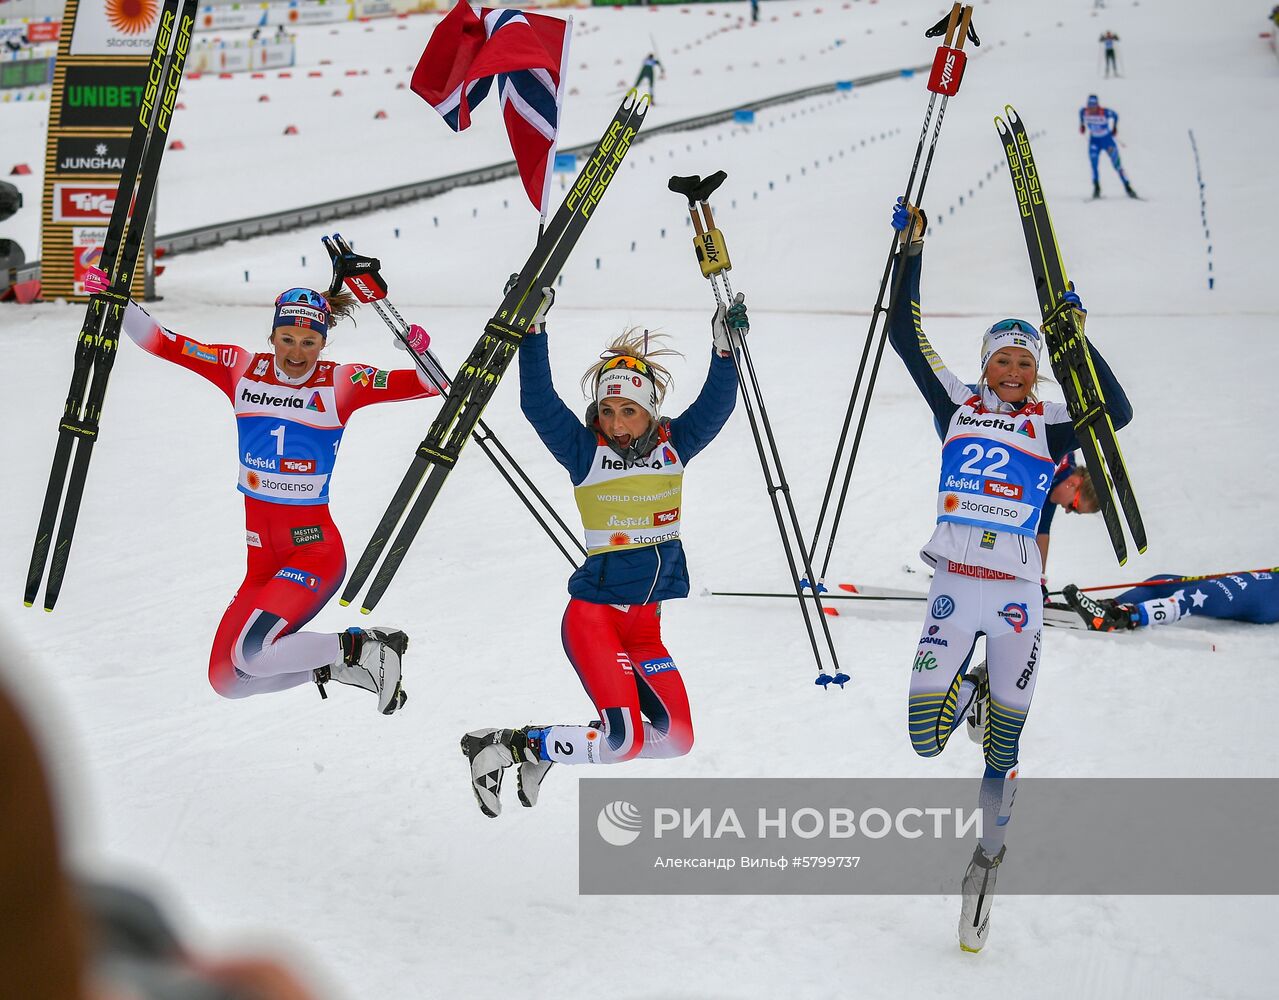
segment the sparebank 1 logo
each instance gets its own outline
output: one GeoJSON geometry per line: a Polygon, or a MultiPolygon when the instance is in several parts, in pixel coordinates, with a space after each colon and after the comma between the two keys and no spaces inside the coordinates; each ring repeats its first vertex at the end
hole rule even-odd
{"type": "Polygon", "coordinates": [[[597,820],[597,828],[600,835],[606,842],[614,846],[626,846],[632,843],[639,837],[642,826],[640,811],[636,806],[623,800],[617,800],[607,804],[600,810],[597,820]]]}

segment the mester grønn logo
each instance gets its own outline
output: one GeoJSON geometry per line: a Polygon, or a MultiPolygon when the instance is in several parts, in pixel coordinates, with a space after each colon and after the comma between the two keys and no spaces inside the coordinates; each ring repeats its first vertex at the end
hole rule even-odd
{"type": "Polygon", "coordinates": [[[597,828],[600,835],[607,843],[618,847],[630,845],[639,837],[642,825],[640,812],[636,806],[624,800],[616,800],[605,805],[598,813],[597,828]]]}

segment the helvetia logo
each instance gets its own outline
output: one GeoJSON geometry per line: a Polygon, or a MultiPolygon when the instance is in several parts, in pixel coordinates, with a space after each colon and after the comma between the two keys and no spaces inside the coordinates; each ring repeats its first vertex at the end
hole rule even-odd
{"type": "Polygon", "coordinates": [[[126,35],[138,35],[147,31],[154,23],[158,7],[156,0],[106,0],[105,11],[107,20],[116,31],[126,35]]]}
{"type": "Polygon", "coordinates": [[[600,810],[597,820],[597,828],[602,839],[611,845],[620,847],[630,845],[639,837],[642,825],[640,813],[637,807],[625,800],[616,800],[606,805],[600,810]]]}

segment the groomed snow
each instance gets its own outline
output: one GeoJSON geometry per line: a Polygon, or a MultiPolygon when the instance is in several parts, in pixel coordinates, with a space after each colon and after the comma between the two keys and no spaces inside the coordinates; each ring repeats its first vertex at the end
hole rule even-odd
{"type": "MultiPolygon", "coordinates": [[[[77,862],[154,883],[194,942],[213,949],[278,942],[332,997],[397,999],[606,990],[618,997],[881,996],[940,989],[954,996],[1268,997],[1273,902],[1261,897],[1008,897],[998,901],[987,951],[964,956],[955,945],[956,897],[579,897],[575,771],[553,770],[538,807],[486,820],[473,805],[456,739],[468,728],[591,717],[557,634],[567,567],[477,451],[467,452],[372,622],[410,631],[406,710],[385,720],[360,693],[341,688],[322,704],[310,688],[236,703],[219,700],[204,680],[211,634],[244,569],[231,416],[213,388],[122,345],[64,591],[52,616],[18,604],[83,307],[51,303],[0,310],[11,381],[4,398],[0,595],[9,679],[41,726],[77,862]]],[[[1089,308],[1088,331],[1126,387],[1138,415],[1122,439],[1150,533],[1150,553],[1116,566],[1099,519],[1058,518],[1049,575],[1053,586],[1274,565],[1279,546],[1269,500],[1279,489],[1266,409],[1279,357],[1268,224],[1277,62],[1263,39],[1265,4],[1113,3],[980,3],[981,49],[948,112],[925,202],[933,218],[921,294],[925,330],[952,368],[975,377],[979,332],[1004,315],[1035,316],[1033,287],[991,117],[1012,102],[1028,123],[1069,272],[1089,308]],[[1124,163],[1143,201],[1125,199],[1107,163],[1095,204],[1076,111],[1092,91],[1120,112],[1124,163]],[[1120,36],[1124,79],[1099,78],[1096,37],[1108,27],[1120,36]],[[1211,234],[1206,240],[1188,129],[1198,140],[1211,234]]],[[[812,525],[890,238],[886,217],[909,167],[928,97],[919,76],[762,112],[755,125],[688,132],[637,146],[566,271],[550,326],[559,392],[576,402],[578,374],[626,324],[664,329],[682,351],[670,413],[691,400],[705,371],[711,295],[693,266],[681,202],[664,188],[670,173],[730,173],[714,207],[752,311],[751,344],[802,519],[812,525]]],[[[782,589],[786,571],[742,410],[688,473],[684,534],[696,596],[665,608],[665,636],[690,690],[698,743],[688,758],[620,767],[610,777],[974,776],[982,766],[966,739],[932,762],[916,758],[905,735],[905,697],[920,608],[843,606],[833,626],[852,685],[822,694],[795,608],[698,596],[703,589],[782,589]]],[[[492,107],[481,107],[470,135],[453,136],[417,98],[398,90],[435,20],[426,17],[301,30],[302,63],[333,59],[322,81],[187,81],[176,127],[189,148],[165,158],[161,232],[389,185],[503,159],[505,139],[492,107]],[[276,136],[289,120],[300,124],[300,144],[276,136]],[[327,78],[360,66],[368,77],[327,78]]],[[[1278,777],[1274,634],[1266,627],[1196,621],[1118,638],[1051,631],[1023,748],[1023,775],[1278,777]]],[[[704,37],[744,15],[746,6],[577,11],[566,140],[593,138],[654,37],[667,69],[653,123],[816,82],[928,61],[939,4],[765,2],[761,26],[704,37]]],[[[446,366],[458,365],[531,245],[536,216],[512,179],[335,226],[382,262],[397,307],[428,329],[446,366]]],[[[930,417],[899,362],[885,359],[831,578],[924,590],[917,548],[930,532],[938,448],[930,417]]],[[[262,344],[278,289],[328,280],[317,228],[171,259],[152,311],[167,326],[208,342],[262,344]]],[[[351,423],[335,479],[333,513],[355,558],[437,408],[427,401],[370,409],[351,423]]],[[[514,376],[485,418],[568,516],[569,484],[520,415],[514,376]]],[[[331,357],[403,365],[374,314],[334,332],[331,357]]],[[[0,123],[14,158],[41,161],[42,124],[30,105],[1,105],[0,123]]],[[[309,627],[334,632],[358,621],[334,602],[309,627]]]]}

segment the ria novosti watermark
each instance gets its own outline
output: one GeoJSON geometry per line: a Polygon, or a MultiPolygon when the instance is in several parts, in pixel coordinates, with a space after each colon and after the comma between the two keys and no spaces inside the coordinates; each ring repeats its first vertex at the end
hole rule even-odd
{"type": "MultiPolygon", "coordinates": [[[[916,894],[955,892],[975,843],[992,820],[978,805],[979,779],[587,779],[580,783],[579,836],[580,891],[586,893],[709,894],[758,893],[801,894],[875,893],[916,894]]],[[[1279,779],[1021,779],[1006,832],[1008,852],[1000,877],[1001,893],[1279,893],[1279,869],[1270,859],[1279,835],[1279,779]]]]}

